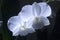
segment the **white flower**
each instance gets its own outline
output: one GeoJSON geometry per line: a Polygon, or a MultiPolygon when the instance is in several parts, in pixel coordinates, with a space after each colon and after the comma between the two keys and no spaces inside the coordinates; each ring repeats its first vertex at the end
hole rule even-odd
{"type": "Polygon", "coordinates": [[[45,26],[49,25],[50,23],[47,17],[49,17],[51,14],[51,8],[47,3],[43,2],[37,3],[35,2],[31,5],[27,5],[23,6],[21,11],[19,12],[18,16],[14,16],[9,19],[7,24],[9,29],[9,30],[13,32],[13,36],[19,36],[17,35],[25,36],[30,33],[36,32],[35,31],[35,29],[40,29],[44,27],[45,26]]]}
{"type": "Polygon", "coordinates": [[[14,16],[12,17],[8,20],[7,26],[8,25],[9,30],[13,32],[13,36],[19,36],[17,35],[25,36],[29,34],[30,33],[36,32],[35,31],[31,25],[31,22],[29,21],[24,21],[18,16],[14,16]]]}
{"type": "Polygon", "coordinates": [[[20,13],[18,14],[22,19],[24,21],[30,20],[32,23],[33,28],[36,29],[40,29],[44,27],[45,26],[49,25],[50,23],[47,17],[49,17],[50,16],[52,12],[51,13],[51,8],[46,2],[42,2],[38,3],[35,2],[31,5],[25,5],[22,9],[20,13]]]}

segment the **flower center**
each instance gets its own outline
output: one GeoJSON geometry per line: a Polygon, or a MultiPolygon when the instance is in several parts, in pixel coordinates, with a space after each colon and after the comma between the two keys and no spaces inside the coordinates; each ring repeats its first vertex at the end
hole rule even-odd
{"type": "Polygon", "coordinates": [[[24,30],[22,31],[26,30],[26,23],[25,21],[23,26],[21,26],[21,30],[24,30]]]}
{"type": "Polygon", "coordinates": [[[35,17],[34,21],[35,19],[35,22],[40,22],[40,18],[39,17],[35,17]]]}
{"type": "Polygon", "coordinates": [[[21,30],[26,30],[25,26],[21,26],[21,30]]]}

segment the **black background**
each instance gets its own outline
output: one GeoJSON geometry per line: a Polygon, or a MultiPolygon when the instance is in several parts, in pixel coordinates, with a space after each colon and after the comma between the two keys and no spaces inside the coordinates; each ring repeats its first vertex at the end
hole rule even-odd
{"type": "Polygon", "coordinates": [[[50,2],[48,3],[51,7],[52,8],[52,16],[54,18],[48,17],[50,21],[51,25],[47,26],[47,27],[40,30],[36,30],[36,33],[33,33],[33,34],[28,35],[24,37],[19,36],[17,38],[12,36],[12,32],[11,31],[9,31],[9,29],[7,28],[7,22],[10,17],[13,16],[17,15],[20,12],[21,8],[25,5],[27,5],[27,4],[32,4],[33,2],[42,2],[40,0],[3,0],[2,7],[1,6],[2,20],[3,20],[3,24],[1,28],[4,31],[1,33],[1,37],[0,38],[1,40],[7,40],[6,38],[8,38],[8,40],[14,40],[14,39],[17,39],[17,40],[60,40],[60,37],[59,37],[60,36],[60,2],[59,1],[53,1],[53,2],[50,2]],[[3,34],[5,34],[3,35],[3,34]],[[3,36],[5,36],[3,37],[3,36]],[[4,39],[5,38],[5,39],[4,39]]]}

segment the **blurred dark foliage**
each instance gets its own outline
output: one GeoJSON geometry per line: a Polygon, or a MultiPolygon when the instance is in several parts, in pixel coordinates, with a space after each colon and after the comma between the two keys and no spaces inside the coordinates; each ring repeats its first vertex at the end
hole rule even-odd
{"type": "Polygon", "coordinates": [[[56,20],[53,31],[52,30],[52,34],[50,40],[60,40],[60,2],[55,1],[55,2],[51,4],[55,7],[52,7],[56,10],[53,10],[57,12],[55,12],[56,14],[56,20]],[[54,3],[55,3],[55,4],[54,5],[54,3]]]}
{"type": "Polygon", "coordinates": [[[60,20],[59,22],[60,18],[60,13],[59,15],[60,11],[59,12],[60,8],[60,2],[58,1],[49,2],[48,4],[51,6],[52,10],[52,14],[55,14],[51,16],[54,18],[48,17],[51,23],[52,24],[40,30],[36,30],[36,33],[31,34],[24,37],[19,36],[17,37],[12,36],[12,32],[7,28],[7,22],[10,17],[13,16],[17,15],[20,11],[23,6],[28,4],[32,4],[34,2],[42,2],[39,0],[3,0],[2,6],[1,9],[2,14],[3,24],[1,28],[2,30],[1,29],[2,33],[0,35],[0,39],[3,40],[1,39],[6,40],[16,40],[14,39],[19,40],[60,40],[60,36],[59,38],[60,34],[60,28],[59,30],[60,26],[59,28],[60,24],[59,26],[60,20]],[[54,16],[55,15],[57,16],[54,16]]]}

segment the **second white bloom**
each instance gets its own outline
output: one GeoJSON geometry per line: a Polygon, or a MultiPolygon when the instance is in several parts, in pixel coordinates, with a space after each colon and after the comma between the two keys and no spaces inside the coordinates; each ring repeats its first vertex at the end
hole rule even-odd
{"type": "Polygon", "coordinates": [[[33,28],[36,29],[40,29],[44,27],[45,26],[49,25],[50,23],[47,17],[49,17],[50,16],[52,12],[51,13],[51,8],[46,2],[42,2],[38,3],[35,2],[31,5],[25,5],[22,9],[20,13],[18,14],[23,20],[24,21],[30,20],[32,23],[33,28]]]}

